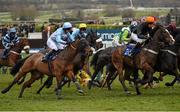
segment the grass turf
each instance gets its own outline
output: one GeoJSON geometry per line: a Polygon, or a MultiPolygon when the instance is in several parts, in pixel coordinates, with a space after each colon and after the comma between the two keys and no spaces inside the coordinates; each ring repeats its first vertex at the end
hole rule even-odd
{"type": "MultiPolygon", "coordinates": [[[[87,94],[83,96],[77,93],[74,85],[72,83],[70,89],[66,86],[64,87],[62,93],[64,98],[58,101],[54,92],[55,83],[50,89],[46,89],[46,88],[42,91],[41,95],[36,94],[37,89],[40,87],[41,84],[39,80],[34,84],[33,84],[31,88],[25,90],[24,95],[21,99],[17,98],[21,86],[16,85],[6,94],[0,94],[0,110],[17,110],[15,111],[36,110],[41,111],[46,110],[51,111],[56,110],[67,110],[71,111],[78,110],[84,111],[88,110],[92,111],[96,110],[97,111],[103,110],[104,111],[108,110],[109,111],[120,110],[127,111],[131,110],[142,111],[140,110],[149,111],[169,111],[180,110],[180,85],[176,84],[173,88],[169,88],[164,86],[164,82],[172,80],[172,76],[167,76],[165,81],[160,83],[160,87],[152,89],[145,89],[141,88],[142,96],[136,96],[134,89],[129,87],[130,91],[135,94],[129,95],[125,95],[120,84],[117,79],[112,86],[113,90],[109,91],[105,88],[98,88],[96,87],[91,90],[84,88],[87,94]]],[[[6,87],[13,79],[9,74],[5,75],[0,75],[0,90],[6,87]]]]}

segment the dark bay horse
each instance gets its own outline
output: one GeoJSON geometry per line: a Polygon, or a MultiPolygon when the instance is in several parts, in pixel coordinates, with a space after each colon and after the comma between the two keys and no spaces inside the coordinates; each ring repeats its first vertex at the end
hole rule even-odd
{"type": "Polygon", "coordinates": [[[180,34],[175,37],[175,44],[170,46],[168,46],[162,49],[158,57],[160,57],[157,59],[159,59],[155,67],[156,70],[164,73],[160,74],[159,80],[160,78],[161,82],[163,80],[162,77],[168,74],[171,75],[175,76],[175,79],[170,83],[166,83],[166,86],[173,86],[177,79],[180,78],[180,74],[178,69],[180,69],[180,34]]]}
{"type": "MultiPolygon", "coordinates": [[[[172,44],[175,42],[175,41],[168,31],[163,27],[159,25],[154,28],[154,32],[155,32],[153,36],[149,41],[142,49],[133,59],[129,57],[124,56],[124,50],[127,48],[125,47],[126,46],[117,48],[112,54],[112,62],[115,68],[116,68],[119,75],[119,79],[122,85],[125,92],[128,93],[130,93],[129,92],[124,82],[125,79],[123,74],[123,70],[127,67],[134,71],[134,70],[136,71],[139,69],[143,71],[144,74],[146,72],[146,80],[137,81],[133,81],[135,82],[135,84],[137,95],[141,94],[138,87],[137,82],[141,82],[141,84],[144,84],[150,82],[152,79],[152,74],[156,71],[152,68],[155,66],[157,58],[157,56],[160,51],[160,50],[165,43],[172,44]]],[[[135,78],[134,80],[136,80],[135,78]]]]}
{"type": "Polygon", "coordinates": [[[81,52],[85,53],[89,53],[91,50],[91,49],[88,42],[84,39],[77,39],[77,40],[68,46],[61,52],[58,55],[56,59],[52,61],[50,65],[47,63],[43,63],[41,60],[43,56],[43,54],[41,53],[37,53],[30,56],[30,57],[26,59],[23,65],[18,67],[17,69],[21,68],[20,69],[16,75],[16,76],[13,81],[8,87],[3,90],[2,89],[2,93],[5,93],[9,91],[11,87],[15,84],[23,77],[29,72],[33,71],[43,73],[41,74],[32,74],[30,79],[24,83],[20,92],[19,97],[22,97],[23,92],[26,87],[30,87],[33,82],[34,84],[34,81],[40,79],[38,78],[42,77],[42,74],[45,74],[49,76],[53,76],[56,77],[57,85],[57,93],[58,98],[61,98],[61,83],[64,76],[65,75],[74,82],[79,92],[83,93],[83,90],[81,89],[79,84],[74,76],[73,69],[73,60],[76,55],[81,52]]]}
{"type": "MultiPolygon", "coordinates": [[[[7,66],[11,67],[15,65],[20,58],[21,60],[21,53],[20,55],[21,51],[25,48],[29,48],[27,49],[31,48],[29,47],[29,43],[27,38],[20,38],[20,39],[19,43],[13,46],[10,51],[8,56],[7,60],[5,60],[1,58],[0,59],[0,66],[7,66]]],[[[3,54],[3,49],[0,49],[0,56],[4,55],[3,54]]]]}
{"type": "Polygon", "coordinates": [[[104,66],[109,65],[111,62],[112,64],[112,52],[117,48],[115,47],[108,47],[108,48],[101,50],[94,54],[94,56],[92,58],[91,62],[91,66],[92,66],[94,70],[93,74],[91,78],[91,80],[88,85],[88,88],[91,89],[91,87],[95,78],[100,71],[103,71],[104,66]]]}

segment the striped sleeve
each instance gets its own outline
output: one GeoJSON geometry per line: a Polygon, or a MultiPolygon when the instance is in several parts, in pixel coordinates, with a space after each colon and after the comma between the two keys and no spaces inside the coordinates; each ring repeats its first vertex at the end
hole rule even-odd
{"type": "Polygon", "coordinates": [[[3,37],[2,42],[3,46],[7,49],[11,46],[9,46],[10,43],[9,38],[10,37],[6,35],[6,36],[3,37]]]}
{"type": "Polygon", "coordinates": [[[14,44],[19,43],[19,37],[17,36],[16,35],[13,41],[13,43],[16,43],[14,44]]]}

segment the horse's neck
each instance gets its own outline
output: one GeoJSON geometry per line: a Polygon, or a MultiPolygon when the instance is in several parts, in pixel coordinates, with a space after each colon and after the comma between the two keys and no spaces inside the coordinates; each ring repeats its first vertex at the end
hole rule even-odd
{"type": "Polygon", "coordinates": [[[68,47],[63,50],[63,51],[59,53],[58,57],[62,58],[69,61],[73,60],[76,55],[77,54],[76,49],[75,49],[70,46],[68,46],[68,47]]]}
{"type": "Polygon", "coordinates": [[[151,40],[153,41],[151,41],[143,47],[154,51],[159,52],[160,48],[159,44],[158,46],[159,43],[158,42],[151,40]]]}

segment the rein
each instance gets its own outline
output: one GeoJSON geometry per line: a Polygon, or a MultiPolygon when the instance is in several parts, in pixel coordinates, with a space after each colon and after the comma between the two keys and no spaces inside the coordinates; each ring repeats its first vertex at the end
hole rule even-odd
{"type": "Polygon", "coordinates": [[[75,50],[78,48],[74,47],[71,43],[70,46],[75,50]]]}
{"type": "Polygon", "coordinates": [[[175,56],[176,56],[178,55],[174,52],[170,50],[162,49],[161,51],[167,52],[175,56]]]}
{"type": "Polygon", "coordinates": [[[17,55],[19,55],[21,54],[15,51],[11,50],[10,52],[17,55]]]}
{"type": "Polygon", "coordinates": [[[155,51],[147,48],[143,48],[144,51],[148,51],[150,53],[157,55],[159,53],[155,51]]]}

